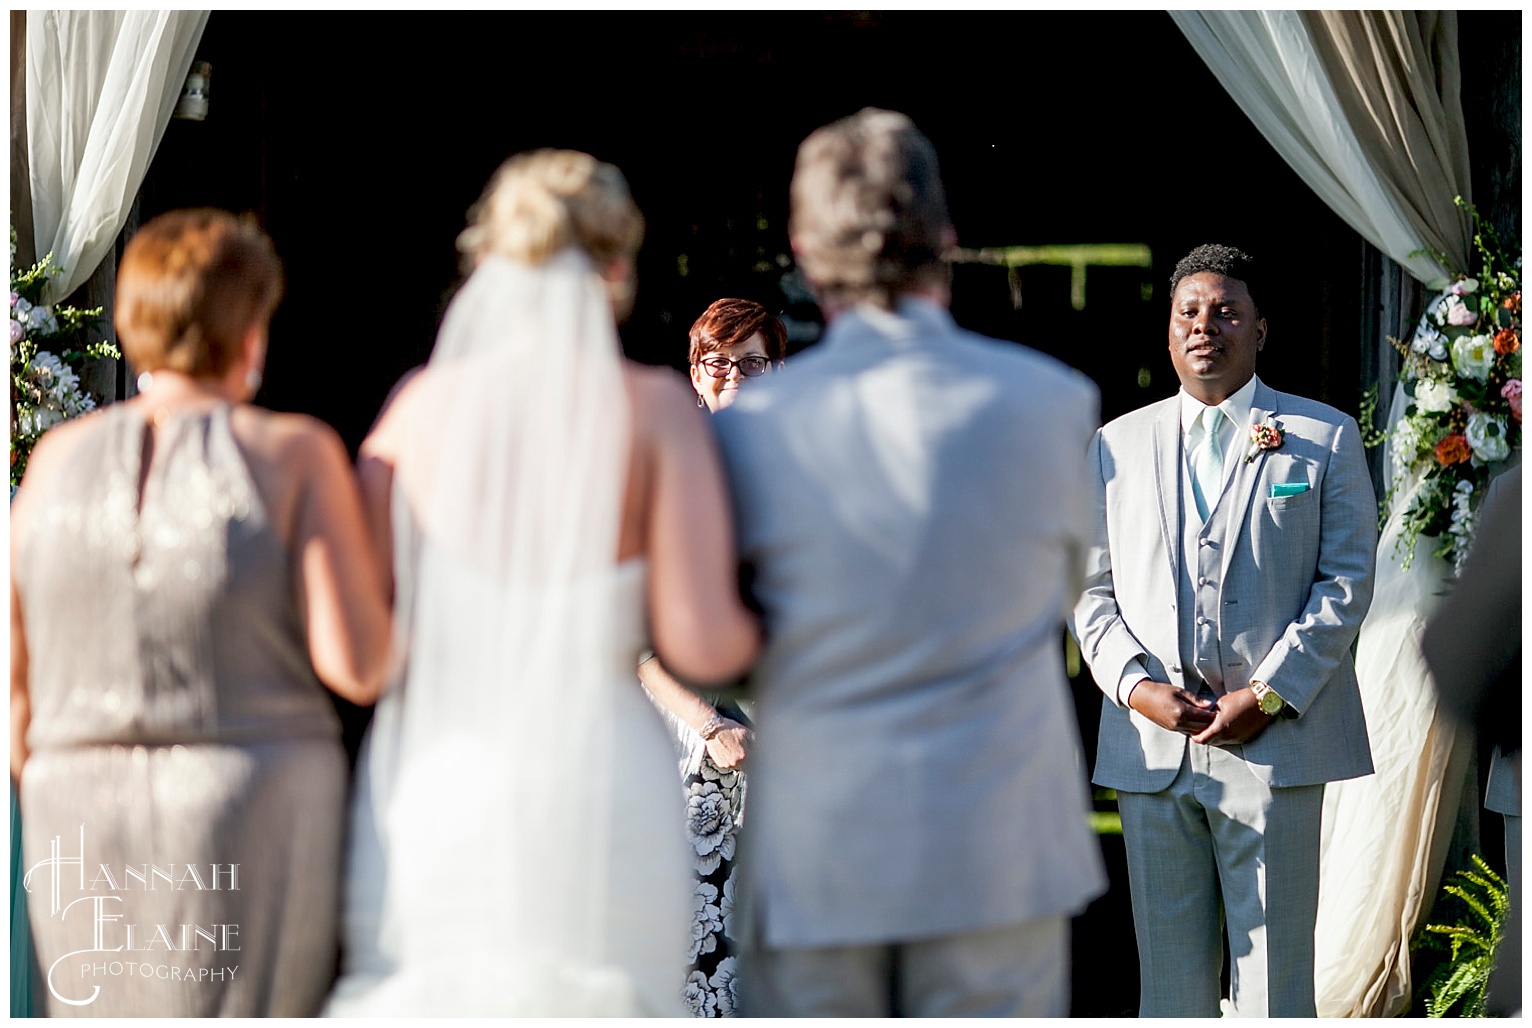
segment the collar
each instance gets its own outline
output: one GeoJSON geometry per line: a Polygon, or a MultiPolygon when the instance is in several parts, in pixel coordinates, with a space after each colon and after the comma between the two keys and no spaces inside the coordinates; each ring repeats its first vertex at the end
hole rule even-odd
{"type": "Polygon", "coordinates": [[[935,334],[946,334],[955,327],[949,309],[923,296],[904,294],[896,300],[895,309],[891,311],[869,304],[860,304],[844,311],[834,318],[826,328],[824,343],[832,345],[840,341],[862,336],[868,332],[892,340],[915,340],[935,334]]]}
{"type": "MultiPolygon", "coordinates": [[[[1248,426],[1259,379],[1253,375],[1242,387],[1217,406],[1224,414],[1229,424],[1241,428],[1248,426]]],[[[1183,434],[1188,432],[1207,405],[1191,396],[1182,388],[1179,392],[1180,404],[1180,421],[1183,434]]]]}

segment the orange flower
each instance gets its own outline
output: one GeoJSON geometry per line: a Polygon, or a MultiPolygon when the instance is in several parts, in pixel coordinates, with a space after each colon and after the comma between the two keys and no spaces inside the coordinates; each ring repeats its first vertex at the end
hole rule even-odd
{"type": "Polygon", "coordinates": [[[1521,298],[1519,290],[1504,298],[1502,306],[1505,308],[1519,314],[1521,306],[1521,298]]]}
{"type": "Polygon", "coordinates": [[[1449,467],[1455,464],[1468,461],[1473,453],[1471,447],[1465,436],[1458,434],[1453,434],[1446,437],[1437,445],[1435,453],[1439,463],[1449,467]]]}
{"type": "Polygon", "coordinates": [[[1509,354],[1517,352],[1520,346],[1518,333],[1513,329],[1507,328],[1499,331],[1494,338],[1494,347],[1497,354],[1509,354]]]}

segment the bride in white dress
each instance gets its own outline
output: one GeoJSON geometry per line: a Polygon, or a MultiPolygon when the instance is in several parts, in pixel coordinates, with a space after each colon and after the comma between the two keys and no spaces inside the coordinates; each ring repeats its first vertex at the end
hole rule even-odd
{"type": "Polygon", "coordinates": [[[680,376],[623,360],[613,320],[631,305],[632,263],[643,225],[618,169],[572,151],[540,151],[511,159],[497,172],[459,242],[475,268],[448,311],[429,365],[400,389],[363,446],[360,466],[380,553],[393,571],[397,666],[360,756],[347,871],[342,974],[325,1012],[332,1015],[677,1016],[689,924],[689,868],[669,738],[632,673],[649,636],[669,668],[695,683],[722,682],[745,671],[759,647],[759,627],[738,598],[731,514],[713,441],[680,376]]]}

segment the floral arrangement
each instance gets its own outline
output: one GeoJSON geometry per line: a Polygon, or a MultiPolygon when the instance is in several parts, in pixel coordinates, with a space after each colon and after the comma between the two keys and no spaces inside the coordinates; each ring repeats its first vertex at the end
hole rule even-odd
{"type": "MultiPolygon", "coordinates": [[[[1387,432],[1395,468],[1384,507],[1389,510],[1403,488],[1418,479],[1419,485],[1409,492],[1396,553],[1402,553],[1402,566],[1408,568],[1421,535],[1438,539],[1434,552],[1459,569],[1470,550],[1486,485],[1521,448],[1520,259],[1507,260],[1491,228],[1481,223],[1477,211],[1459,197],[1456,202],[1474,215],[1474,245],[1481,265],[1475,277],[1459,273],[1427,306],[1409,343],[1391,340],[1402,355],[1400,381],[1410,401],[1401,420],[1387,432]]],[[[1449,268],[1450,262],[1435,254],[1449,268]]]]}
{"type": "Polygon", "coordinates": [[[102,308],[49,307],[41,301],[47,282],[63,270],[53,265],[51,253],[25,271],[16,270],[16,233],[11,229],[10,354],[12,389],[10,457],[10,485],[13,498],[33,447],[44,432],[65,420],[93,410],[99,400],[81,385],[80,374],[91,361],[121,356],[116,345],[109,341],[88,342],[85,337],[101,318],[102,308]]]}
{"type": "Polygon", "coordinates": [[[1245,463],[1251,463],[1261,451],[1277,449],[1282,445],[1285,437],[1285,430],[1273,421],[1252,426],[1250,430],[1250,444],[1244,458],[1245,463]]]}

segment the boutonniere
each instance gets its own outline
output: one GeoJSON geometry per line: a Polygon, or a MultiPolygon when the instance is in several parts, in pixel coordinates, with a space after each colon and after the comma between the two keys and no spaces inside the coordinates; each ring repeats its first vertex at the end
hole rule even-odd
{"type": "Polygon", "coordinates": [[[1274,422],[1253,425],[1250,430],[1250,444],[1244,458],[1245,463],[1252,462],[1259,453],[1264,450],[1272,450],[1278,448],[1282,445],[1285,434],[1284,430],[1274,422]]]}

